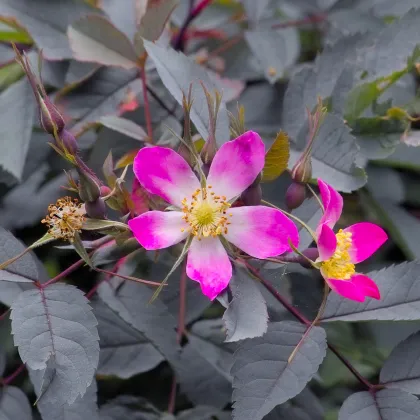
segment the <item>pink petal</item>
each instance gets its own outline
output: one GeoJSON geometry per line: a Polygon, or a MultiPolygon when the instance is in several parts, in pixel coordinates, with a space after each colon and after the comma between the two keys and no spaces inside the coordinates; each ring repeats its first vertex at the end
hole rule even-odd
{"type": "Polygon", "coordinates": [[[141,184],[149,193],[158,195],[170,203],[177,206],[181,206],[181,201],[186,197],[190,197],[193,192],[200,187],[199,181],[186,161],[177,153],[171,149],[157,146],[155,147],[146,147],[140,150],[134,160],[133,167],[134,173],[141,184]]]}
{"type": "Polygon", "coordinates": [[[232,276],[232,267],[227,253],[219,239],[220,238],[207,237],[200,240],[194,238],[188,251],[187,264],[186,270],[188,277],[200,283],[203,294],[207,296],[210,300],[214,300],[220,292],[226,288],[232,276]]]}
{"type": "Polygon", "coordinates": [[[210,168],[207,184],[212,186],[215,193],[221,196],[226,196],[228,200],[241,194],[255,179],[262,170],[264,166],[265,158],[265,149],[264,144],[258,134],[252,131],[248,131],[234,140],[223,144],[216,154],[210,168]]]}
{"type": "Polygon", "coordinates": [[[149,211],[139,216],[128,221],[128,224],[138,242],[147,250],[152,250],[166,248],[180,242],[188,236],[187,225],[185,221],[182,219],[183,213],[174,211],[167,212],[157,211],[149,211]],[[184,232],[180,231],[185,228],[184,232]]]}
{"type": "Polygon", "coordinates": [[[360,287],[355,284],[350,280],[344,280],[327,278],[326,280],[331,289],[335,292],[346,298],[356,301],[361,302],[365,301],[365,297],[364,288],[360,287]]]}
{"type": "Polygon", "coordinates": [[[336,249],[337,245],[337,241],[336,236],[331,228],[324,224],[321,227],[317,245],[318,245],[319,256],[318,261],[325,261],[332,257],[336,249]]]}
{"type": "Polygon", "coordinates": [[[322,201],[324,206],[325,211],[319,223],[318,227],[323,224],[327,224],[332,229],[336,223],[339,219],[341,215],[343,206],[343,199],[341,195],[334,189],[329,185],[320,179],[318,179],[318,184],[320,191],[322,201]]]}
{"type": "Polygon", "coordinates": [[[343,230],[346,232],[351,232],[352,245],[349,251],[349,253],[353,263],[358,263],[363,261],[369,257],[389,238],[383,229],[377,225],[366,222],[355,224],[343,230]]]}
{"type": "Polygon", "coordinates": [[[293,222],[280,211],[266,206],[251,206],[247,207],[237,207],[229,209],[228,213],[233,215],[229,219],[228,233],[224,235],[227,240],[253,257],[262,259],[278,255],[291,250],[288,241],[289,237],[293,243],[297,248],[299,241],[298,230],[293,222]]]}
{"type": "Polygon", "coordinates": [[[376,284],[372,279],[365,275],[356,273],[356,274],[351,277],[350,281],[357,287],[362,290],[365,296],[368,296],[378,300],[380,299],[380,292],[377,285],[376,284]]]}

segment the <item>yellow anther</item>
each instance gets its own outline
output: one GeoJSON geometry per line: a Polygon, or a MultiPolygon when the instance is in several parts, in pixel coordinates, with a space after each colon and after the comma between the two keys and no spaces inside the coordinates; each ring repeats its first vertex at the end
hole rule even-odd
{"type": "Polygon", "coordinates": [[[349,250],[352,244],[351,233],[341,230],[336,234],[337,242],[337,247],[333,256],[326,261],[322,262],[321,267],[323,274],[329,278],[347,280],[355,273],[355,265],[351,261],[349,250]]]}
{"type": "MultiPolygon", "coordinates": [[[[190,226],[186,228],[189,229],[192,235],[196,236],[199,239],[210,236],[215,237],[224,233],[227,232],[226,227],[227,219],[224,215],[230,206],[231,205],[225,201],[226,197],[217,196],[213,191],[208,194],[208,189],[213,187],[212,186],[208,186],[201,189],[197,189],[192,195],[191,201],[186,198],[182,199],[182,211],[184,214],[182,218],[190,226]]],[[[184,228],[180,231],[184,232],[184,228]]]]}

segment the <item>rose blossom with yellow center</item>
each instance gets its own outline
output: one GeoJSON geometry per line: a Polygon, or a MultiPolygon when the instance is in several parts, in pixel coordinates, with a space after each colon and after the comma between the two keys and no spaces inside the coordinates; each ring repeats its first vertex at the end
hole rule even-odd
{"type": "Polygon", "coordinates": [[[215,237],[219,235],[228,233],[229,217],[232,217],[232,213],[226,213],[231,205],[227,200],[226,196],[220,196],[212,191],[212,185],[205,187],[196,189],[192,195],[190,201],[187,197],[182,200],[182,210],[183,214],[182,218],[190,227],[180,229],[183,233],[186,229],[190,229],[191,234],[196,236],[199,241],[204,237],[215,237]]]}

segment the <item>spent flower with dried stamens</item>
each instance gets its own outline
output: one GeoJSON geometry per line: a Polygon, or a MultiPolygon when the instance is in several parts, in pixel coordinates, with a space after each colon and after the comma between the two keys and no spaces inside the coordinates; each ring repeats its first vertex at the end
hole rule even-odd
{"type": "Polygon", "coordinates": [[[80,233],[83,223],[85,220],[85,210],[83,204],[78,202],[78,200],[67,196],[57,200],[57,203],[49,205],[48,210],[49,214],[41,222],[49,226],[48,233],[55,238],[73,241],[76,234],[80,233]]]}

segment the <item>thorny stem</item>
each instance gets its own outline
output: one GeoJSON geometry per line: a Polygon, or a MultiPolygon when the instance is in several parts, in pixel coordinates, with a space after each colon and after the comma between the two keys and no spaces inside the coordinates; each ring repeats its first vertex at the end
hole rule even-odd
{"type": "MultiPolygon", "coordinates": [[[[179,309],[178,320],[177,337],[177,341],[179,345],[185,332],[185,322],[186,300],[187,277],[186,274],[186,262],[184,262],[182,270],[180,280],[180,286],[179,309]]],[[[174,413],[175,409],[176,395],[177,385],[176,378],[174,375],[172,382],[168,408],[168,413],[174,413]]]]}
{"type": "Polygon", "coordinates": [[[172,43],[173,48],[176,50],[183,50],[184,48],[185,34],[191,22],[208,6],[209,6],[212,0],[202,0],[193,8],[194,1],[190,1],[190,10],[184,22],[175,38],[172,43]]]}
{"type": "MultiPolygon", "coordinates": [[[[298,310],[292,305],[276,290],[272,284],[263,278],[255,268],[243,259],[238,259],[237,261],[245,266],[254,277],[258,279],[261,283],[290,313],[302,323],[308,327],[310,327],[312,323],[298,310]]],[[[373,392],[381,388],[381,385],[373,385],[356,370],[350,361],[345,358],[333,345],[328,343],[328,347],[357,379],[361,383],[373,392]]]]}
{"type": "Polygon", "coordinates": [[[142,88],[143,94],[144,107],[144,111],[147,128],[148,138],[148,142],[152,144],[153,144],[153,133],[151,113],[150,109],[150,105],[148,97],[148,92],[146,80],[146,76],[145,63],[140,71],[141,75],[142,88]]]}
{"type": "Polygon", "coordinates": [[[8,385],[13,382],[16,378],[18,376],[22,373],[25,368],[25,364],[23,362],[13,373],[6,377],[1,380],[0,383],[4,386],[8,385]]]}

